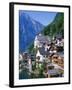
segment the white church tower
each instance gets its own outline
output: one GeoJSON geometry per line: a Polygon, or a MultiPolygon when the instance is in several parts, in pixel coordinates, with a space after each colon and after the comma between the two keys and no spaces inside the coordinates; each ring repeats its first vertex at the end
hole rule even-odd
{"type": "Polygon", "coordinates": [[[34,48],[39,47],[37,48],[42,47],[42,45],[39,40],[39,37],[42,35],[40,34],[36,36],[34,42],[34,48]]]}

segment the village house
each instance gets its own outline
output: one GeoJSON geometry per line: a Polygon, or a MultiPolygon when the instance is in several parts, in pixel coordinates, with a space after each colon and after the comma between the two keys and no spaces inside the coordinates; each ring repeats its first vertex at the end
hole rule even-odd
{"type": "Polygon", "coordinates": [[[47,45],[50,44],[50,38],[47,36],[41,35],[43,34],[39,34],[35,37],[34,44],[34,48],[37,48],[36,58],[36,62],[37,60],[42,62],[43,62],[45,58],[48,54],[48,49],[49,51],[50,46],[47,45]],[[37,56],[38,57],[41,59],[38,60],[37,56]]]}
{"type": "Polygon", "coordinates": [[[62,57],[58,55],[53,55],[52,58],[52,62],[62,67],[63,69],[64,67],[64,57],[62,57]]]}
{"type": "MultiPolygon", "coordinates": [[[[50,46],[48,46],[45,44],[43,44],[42,47],[40,47],[37,49],[36,58],[38,57],[40,57],[40,60],[38,60],[43,62],[46,58],[46,56],[47,58],[49,54],[49,50],[50,46]]],[[[36,59],[36,60],[37,60],[38,59],[36,59]]]]}
{"type": "Polygon", "coordinates": [[[57,65],[52,63],[49,64],[47,64],[46,72],[44,72],[44,74],[46,78],[57,77],[62,77],[63,73],[63,69],[60,69],[62,68],[57,65]]]}
{"type": "Polygon", "coordinates": [[[38,48],[43,46],[44,42],[45,43],[49,44],[50,42],[50,37],[42,35],[43,34],[39,34],[35,37],[34,44],[34,48],[38,47],[38,48]]]}

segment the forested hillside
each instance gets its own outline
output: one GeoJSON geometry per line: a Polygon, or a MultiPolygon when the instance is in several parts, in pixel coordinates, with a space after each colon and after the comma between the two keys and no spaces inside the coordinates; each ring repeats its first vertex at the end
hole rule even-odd
{"type": "Polygon", "coordinates": [[[60,34],[61,35],[64,37],[64,13],[57,13],[53,21],[53,22],[46,26],[42,32],[42,34],[51,36],[52,37],[60,34]]]}

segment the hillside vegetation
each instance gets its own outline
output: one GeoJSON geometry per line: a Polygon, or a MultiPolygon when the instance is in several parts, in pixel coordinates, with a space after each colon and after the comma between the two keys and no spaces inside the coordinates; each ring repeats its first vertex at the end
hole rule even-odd
{"type": "Polygon", "coordinates": [[[53,22],[46,26],[42,32],[42,34],[51,36],[52,37],[60,34],[61,35],[64,37],[64,14],[62,13],[57,13],[53,21],[53,22]]]}

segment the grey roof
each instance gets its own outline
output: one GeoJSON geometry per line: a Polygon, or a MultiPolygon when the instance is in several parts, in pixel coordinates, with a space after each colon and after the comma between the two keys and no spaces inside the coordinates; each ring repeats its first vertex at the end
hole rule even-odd
{"type": "Polygon", "coordinates": [[[41,55],[48,55],[49,53],[49,51],[45,51],[45,49],[46,48],[43,47],[39,48],[39,51],[41,55]]]}
{"type": "Polygon", "coordinates": [[[58,69],[54,69],[52,70],[48,70],[48,74],[54,75],[59,74],[59,70],[58,69]]]}
{"type": "Polygon", "coordinates": [[[50,42],[50,37],[41,35],[40,37],[38,34],[37,38],[39,41],[45,43],[46,42],[50,42]]]}

